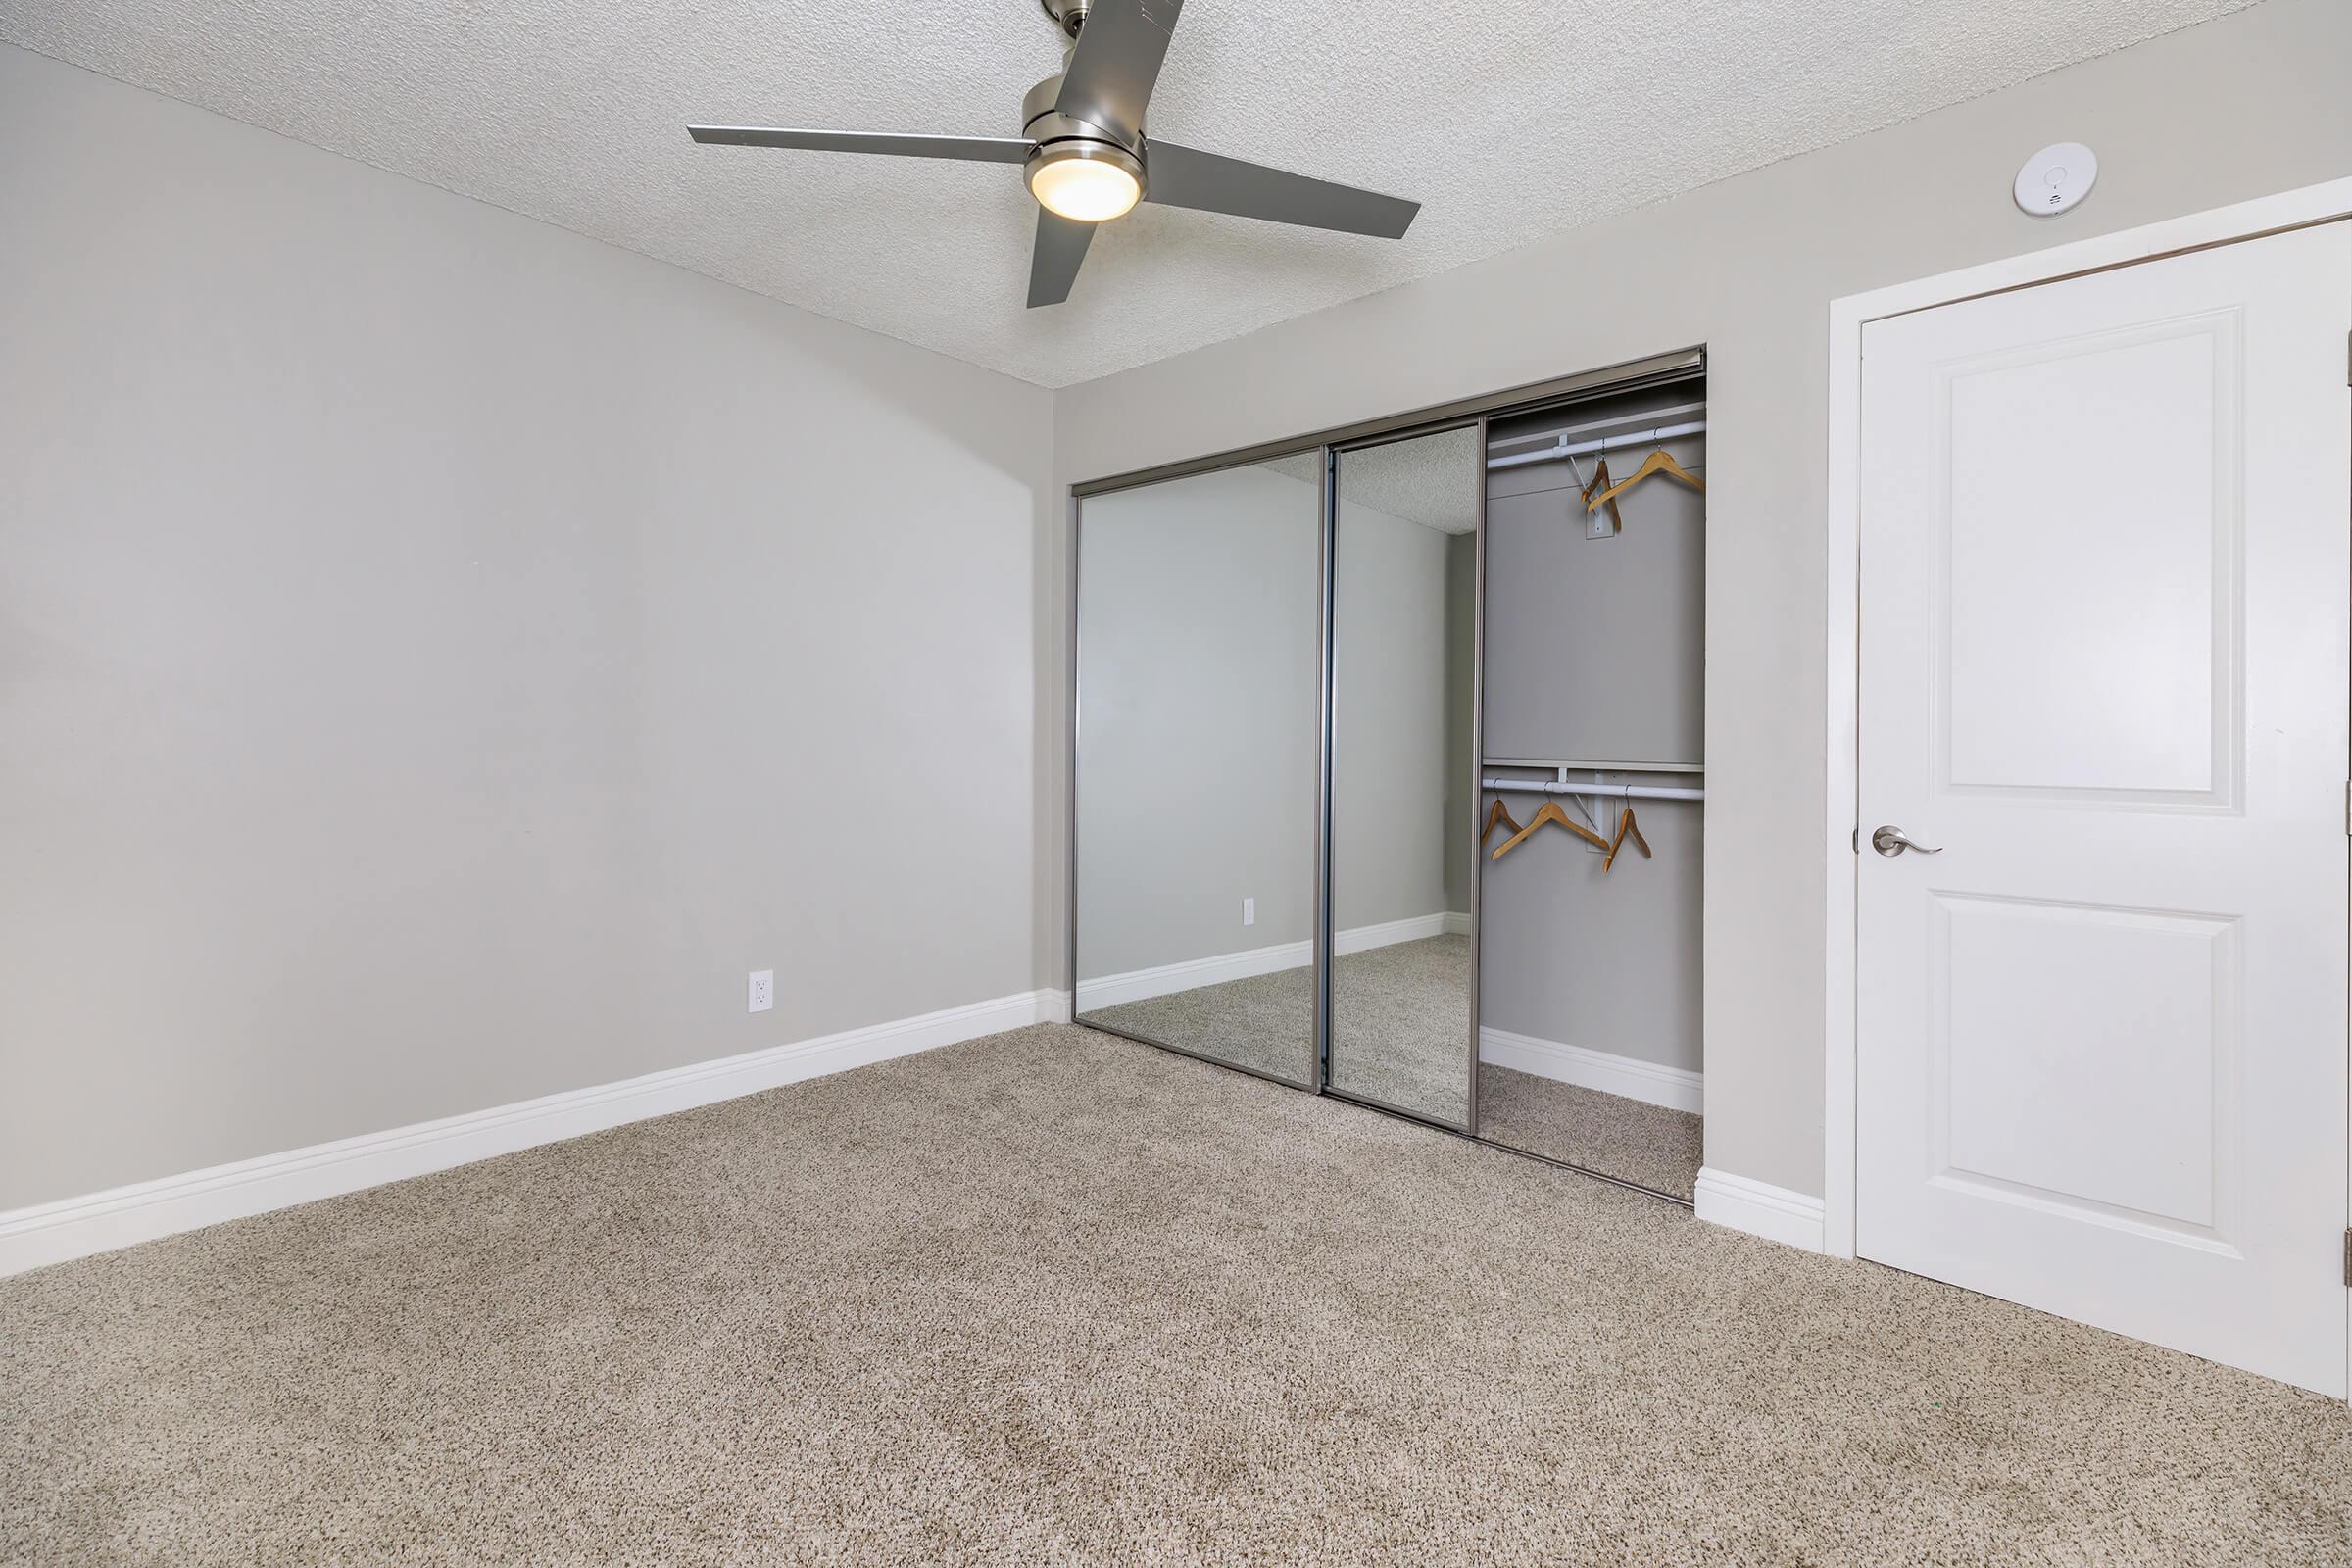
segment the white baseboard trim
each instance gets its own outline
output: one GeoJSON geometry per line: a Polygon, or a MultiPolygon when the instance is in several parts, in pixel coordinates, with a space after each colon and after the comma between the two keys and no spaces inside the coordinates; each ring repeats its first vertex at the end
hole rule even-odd
{"type": "MultiPolygon", "coordinates": [[[[1090,1012],[1133,1002],[1307,966],[1313,962],[1313,942],[1305,940],[1147,968],[1083,981],[1076,991],[1077,1011],[1090,1012]]],[[[1335,932],[1334,951],[1340,956],[1448,933],[1452,920],[1460,919],[1462,934],[1468,931],[1468,915],[1439,912],[1335,932]]]]}
{"type": "Polygon", "coordinates": [[[1810,1251],[1825,1252],[1824,1200],[1711,1168],[1702,1168],[1695,1182],[1694,1208],[1697,1218],[1810,1251]]]}
{"type": "Polygon", "coordinates": [[[1632,1057],[1483,1026],[1480,1031],[1481,1061],[1695,1115],[1703,1112],[1703,1074],[1632,1057]]]}
{"type": "Polygon", "coordinates": [[[0,1213],[0,1277],[230,1220],[343,1194],[935,1048],[1066,1015],[1066,993],[1038,990],[633,1078],[0,1213]]]}
{"type": "Polygon", "coordinates": [[[1076,1011],[1084,1013],[1156,997],[1303,967],[1313,962],[1313,942],[1299,941],[1121,973],[1079,982],[1075,997],[1076,1011]]]}
{"type": "Polygon", "coordinates": [[[1442,917],[1444,934],[1467,936],[1471,933],[1472,917],[1468,911],[1446,911],[1442,917]]]}
{"type": "Polygon", "coordinates": [[[1334,953],[1341,956],[1400,943],[1431,938],[1446,934],[1449,913],[1443,911],[1334,932],[1334,953]]]}

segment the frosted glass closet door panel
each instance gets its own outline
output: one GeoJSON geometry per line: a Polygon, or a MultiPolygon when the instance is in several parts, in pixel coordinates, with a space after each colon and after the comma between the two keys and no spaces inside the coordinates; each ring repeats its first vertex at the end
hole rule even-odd
{"type": "Polygon", "coordinates": [[[1337,1092],[1458,1128],[1469,1122],[1471,1078],[1471,827],[1476,778],[1472,737],[1476,533],[1485,467],[1476,425],[1336,453],[1332,583],[1333,672],[1329,1086],[1337,1092]]]}

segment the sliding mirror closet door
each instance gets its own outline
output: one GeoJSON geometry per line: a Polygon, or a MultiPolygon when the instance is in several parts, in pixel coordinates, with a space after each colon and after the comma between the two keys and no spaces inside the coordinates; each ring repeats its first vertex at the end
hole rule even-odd
{"type": "Polygon", "coordinates": [[[1085,498],[1078,517],[1073,964],[1079,1021],[1311,1089],[1318,1082],[1314,945],[1321,716],[1321,497],[1316,454],[1271,466],[1244,466],[1085,498]]]}
{"type": "Polygon", "coordinates": [[[1333,454],[1330,910],[1332,928],[1328,1085],[1334,1092],[1454,1127],[1470,1124],[1472,1057],[1472,814],[1477,781],[1474,747],[1477,537],[1483,469],[1476,424],[1333,454]]]}

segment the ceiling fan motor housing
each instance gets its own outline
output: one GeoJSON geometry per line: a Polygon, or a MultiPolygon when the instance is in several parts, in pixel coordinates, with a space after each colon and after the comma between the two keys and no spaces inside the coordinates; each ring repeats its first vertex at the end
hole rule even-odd
{"type": "Polygon", "coordinates": [[[1068,140],[1092,140],[1120,148],[1132,154],[1140,152],[1140,147],[1130,145],[1108,129],[1058,112],[1057,106],[1064,78],[1059,73],[1039,81],[1025,94],[1022,110],[1023,133],[1032,140],[1041,143],[1068,140]]]}
{"type": "Polygon", "coordinates": [[[1091,7],[1091,0],[1041,0],[1042,9],[1066,36],[1074,40],[1082,29],[1091,7]]]}

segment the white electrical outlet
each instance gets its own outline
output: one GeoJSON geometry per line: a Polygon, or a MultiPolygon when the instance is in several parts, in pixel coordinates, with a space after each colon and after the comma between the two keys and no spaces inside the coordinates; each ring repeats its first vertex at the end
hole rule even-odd
{"type": "Polygon", "coordinates": [[[773,1009],[773,970],[752,971],[749,976],[748,1011],[756,1013],[773,1009]]]}
{"type": "Polygon", "coordinates": [[[1255,917],[1254,902],[1253,898],[1247,897],[1242,900],[1242,924],[1246,927],[1253,925],[1255,917]]]}

